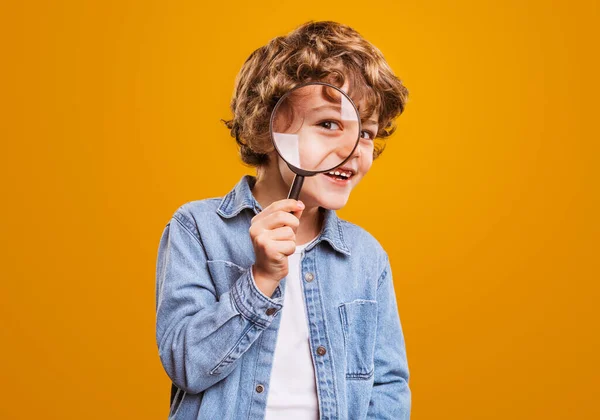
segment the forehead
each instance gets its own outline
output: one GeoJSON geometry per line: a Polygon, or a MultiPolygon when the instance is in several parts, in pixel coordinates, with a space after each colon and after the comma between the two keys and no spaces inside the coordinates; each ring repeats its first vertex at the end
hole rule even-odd
{"type": "Polygon", "coordinates": [[[351,108],[354,113],[354,108],[345,96],[341,94],[338,90],[328,85],[315,83],[302,86],[292,91],[286,101],[296,109],[307,111],[326,109],[340,110],[340,106],[342,111],[346,108],[351,108]]]}

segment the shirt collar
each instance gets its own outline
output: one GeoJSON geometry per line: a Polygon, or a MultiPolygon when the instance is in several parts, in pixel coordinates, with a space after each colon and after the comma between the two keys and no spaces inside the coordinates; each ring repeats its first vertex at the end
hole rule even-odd
{"type": "MultiPolygon", "coordinates": [[[[239,214],[243,209],[248,208],[252,209],[256,214],[263,210],[252,194],[252,189],[256,181],[256,177],[251,175],[244,175],[231,191],[223,198],[216,212],[224,218],[231,218],[239,214]]],[[[344,240],[342,221],[338,217],[335,211],[330,209],[321,208],[324,213],[323,226],[320,235],[304,249],[308,251],[321,241],[327,241],[336,251],[350,256],[350,251],[344,240]]]]}

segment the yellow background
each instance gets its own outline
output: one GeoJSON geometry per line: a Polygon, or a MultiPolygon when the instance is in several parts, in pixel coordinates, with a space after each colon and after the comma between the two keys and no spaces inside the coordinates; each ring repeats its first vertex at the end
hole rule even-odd
{"type": "Polygon", "coordinates": [[[599,393],[599,173],[598,4],[591,1],[292,1],[169,2],[121,1],[5,1],[0,8],[2,183],[2,279],[0,283],[1,419],[167,419],[170,382],[161,367],[154,338],[156,250],[162,229],[178,205],[191,200],[225,195],[244,173],[255,173],[238,162],[235,144],[219,120],[230,116],[228,105],[237,71],[252,50],[306,21],[328,19],[348,23],[379,47],[410,90],[410,101],[387,148],[339,215],[371,231],[389,252],[407,344],[413,394],[413,419],[600,419],[599,393]]]}

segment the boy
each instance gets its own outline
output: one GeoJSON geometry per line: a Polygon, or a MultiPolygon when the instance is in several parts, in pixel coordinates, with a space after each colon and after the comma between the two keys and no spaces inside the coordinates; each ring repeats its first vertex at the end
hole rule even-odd
{"type": "Polygon", "coordinates": [[[162,364],[172,381],[170,419],[409,419],[411,399],[405,348],[388,257],[376,239],[363,229],[337,217],[335,211],[346,204],[352,188],[361,180],[383,149],[374,147],[374,139],[388,137],[394,130],[392,120],[403,112],[408,90],[396,78],[379,51],[349,27],[332,22],[310,22],[254,51],[239,72],[232,101],[233,120],[225,122],[239,145],[241,158],[246,164],[257,167],[257,176],[245,175],[225,197],[193,201],[180,206],[166,226],[159,245],[157,264],[156,304],[157,314],[156,337],[162,364]],[[323,81],[336,85],[349,94],[357,106],[362,122],[359,144],[342,169],[350,179],[344,183],[333,181],[328,173],[306,178],[299,200],[285,199],[294,175],[276,153],[269,138],[268,123],[275,101],[291,88],[308,81],[323,81]]]}

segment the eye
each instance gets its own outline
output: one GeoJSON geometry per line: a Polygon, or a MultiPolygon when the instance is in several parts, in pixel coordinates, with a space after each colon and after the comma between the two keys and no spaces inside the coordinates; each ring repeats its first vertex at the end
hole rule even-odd
{"type": "Polygon", "coordinates": [[[375,139],[374,138],[374,134],[372,132],[365,130],[364,129],[361,133],[361,138],[365,138],[371,140],[375,139]]]}
{"type": "Polygon", "coordinates": [[[340,125],[337,123],[333,121],[331,121],[327,120],[329,121],[324,121],[317,124],[318,125],[321,127],[325,128],[327,130],[337,130],[341,129],[340,125]]]}

